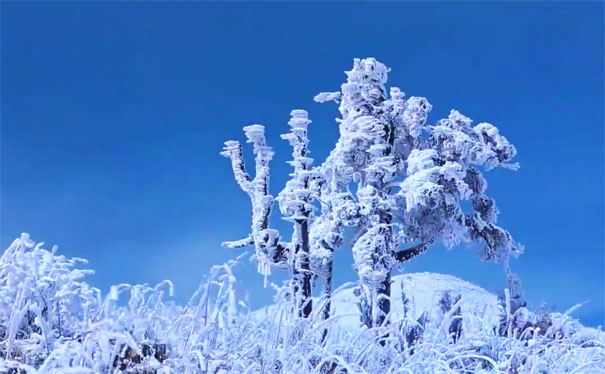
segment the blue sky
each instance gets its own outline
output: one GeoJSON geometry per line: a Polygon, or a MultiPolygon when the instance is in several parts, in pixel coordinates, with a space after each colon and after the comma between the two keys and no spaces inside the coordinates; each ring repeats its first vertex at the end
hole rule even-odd
{"type": "MultiPolygon", "coordinates": [[[[22,231],[30,232],[34,240],[58,245],[63,254],[88,258],[97,272],[90,281],[105,291],[114,283],[174,280],[177,298],[188,298],[211,265],[223,262],[237,255],[220,247],[220,241],[244,237],[249,227],[249,201],[234,183],[228,161],[218,155],[225,139],[242,139],[241,126],[262,122],[277,153],[272,166],[271,190],[276,195],[287,178],[289,147],[278,135],[286,131],[290,109],[301,108],[310,111],[312,156],[320,163],[337,138],[336,105],[313,103],[316,92],[338,90],[354,57],[375,57],[393,69],[389,81],[411,96],[426,96],[433,105],[432,122],[455,108],[478,122],[493,122],[518,147],[519,172],[499,170],[488,173],[489,192],[498,199],[501,222],[526,246],[526,254],[513,262],[532,306],[545,302],[561,311],[589,299],[590,303],[575,314],[590,325],[604,324],[604,71],[603,2],[569,2],[325,3],[95,2],[2,2],[1,47],[1,243],[4,248],[22,231]]],[[[405,267],[405,271],[437,271],[456,275],[493,291],[505,286],[500,266],[480,263],[472,249],[461,247],[448,252],[438,247],[405,267]]],[[[242,263],[237,272],[243,289],[249,290],[255,307],[272,299],[252,264],[242,263]]],[[[355,279],[350,253],[344,249],[337,254],[336,283],[355,279]]],[[[287,232],[277,216],[273,222],[287,232]]]]}

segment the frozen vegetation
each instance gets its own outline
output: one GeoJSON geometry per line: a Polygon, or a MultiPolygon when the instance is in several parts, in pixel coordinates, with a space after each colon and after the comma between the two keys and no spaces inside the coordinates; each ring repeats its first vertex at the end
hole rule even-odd
{"type": "Polygon", "coordinates": [[[243,128],[254,154],[254,176],[247,171],[242,144],[234,139],[226,142],[221,154],[229,159],[237,185],[249,196],[252,208],[250,234],[222,244],[231,250],[248,247],[265,284],[275,290],[275,304],[255,311],[236,297],[234,269],[244,257],[214,268],[185,306],[171,302],[172,283],[166,280],[155,286],[122,284],[113,287],[106,296],[86,283],[85,260],[64,258],[54,246],[49,252],[24,233],[4,252],[0,261],[0,373],[192,373],[348,373],[549,373],[605,373],[605,335],[601,330],[583,327],[572,315],[573,309],[563,314],[528,310],[518,277],[512,272],[509,259],[523,253],[523,248],[506,229],[498,225],[496,201],[488,195],[484,173],[494,168],[517,169],[515,148],[492,123],[477,123],[454,109],[443,119],[429,121],[431,106],[425,97],[408,97],[397,87],[386,88],[388,68],[372,58],[355,61],[339,91],[319,93],[314,101],[339,103],[339,137],[328,157],[317,166],[309,156],[309,114],[302,109],[292,110],[288,132],[281,137],[292,145],[291,177],[276,197],[271,195],[269,181],[272,149],[266,142],[264,126],[255,124],[243,128]],[[503,265],[503,295],[499,297],[455,277],[429,273],[393,275],[395,268],[429,250],[438,241],[452,247],[474,243],[481,261],[494,261],[503,265]],[[333,289],[334,250],[352,250],[358,281],[333,289]],[[271,225],[270,216],[275,204],[282,218],[293,224],[290,239],[271,225]],[[286,271],[290,279],[279,286],[270,282],[273,270],[286,271]]]}
{"type": "MultiPolygon", "coordinates": [[[[235,261],[212,269],[207,279],[186,305],[176,305],[168,300],[172,285],[167,280],[155,286],[122,284],[115,287],[106,296],[86,283],[84,278],[89,271],[78,269],[84,260],[66,258],[33,242],[24,234],[7,249],[1,258],[0,281],[0,373],[302,373],[602,373],[605,366],[605,332],[583,327],[568,314],[531,313],[524,308],[507,317],[505,304],[486,291],[450,276],[431,274],[408,274],[394,277],[391,323],[371,328],[361,327],[354,286],[346,286],[334,293],[333,316],[326,322],[316,313],[307,318],[299,318],[287,295],[287,288],[276,287],[276,304],[270,308],[251,312],[245,303],[235,297],[233,267],[237,265],[235,261]],[[390,334],[386,341],[380,341],[386,331],[390,334]]],[[[318,306],[327,300],[317,299],[318,306]]]]}

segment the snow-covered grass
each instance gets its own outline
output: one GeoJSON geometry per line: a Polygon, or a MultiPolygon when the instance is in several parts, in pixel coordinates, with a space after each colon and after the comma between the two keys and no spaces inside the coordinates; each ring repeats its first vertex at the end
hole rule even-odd
{"type": "MultiPolygon", "coordinates": [[[[358,327],[352,322],[350,314],[359,315],[353,304],[347,306],[355,294],[349,289],[337,292],[334,303],[335,316],[323,322],[317,312],[324,302],[315,299],[315,313],[307,320],[295,318],[286,288],[277,288],[276,305],[263,312],[253,312],[235,296],[234,262],[213,267],[208,277],[186,305],[177,305],[167,300],[173,285],[167,281],[154,286],[119,284],[106,296],[82,280],[88,272],[75,267],[84,260],[66,258],[34,244],[25,233],[7,249],[0,260],[0,373],[251,373],[383,373],[605,373],[605,335],[602,331],[584,327],[567,314],[546,314],[519,313],[505,317],[502,326],[465,306],[465,296],[493,306],[495,299],[488,293],[482,296],[459,287],[461,299],[436,314],[434,309],[423,312],[404,307],[405,300],[425,295],[427,284],[440,281],[425,274],[423,284],[410,288],[419,279],[407,275],[404,292],[392,297],[393,311],[390,325],[369,329],[358,327]],[[462,330],[455,328],[457,318],[463,321],[462,330]],[[514,326],[526,326],[522,331],[514,326]]],[[[415,309],[427,303],[415,302],[415,309]]]]}

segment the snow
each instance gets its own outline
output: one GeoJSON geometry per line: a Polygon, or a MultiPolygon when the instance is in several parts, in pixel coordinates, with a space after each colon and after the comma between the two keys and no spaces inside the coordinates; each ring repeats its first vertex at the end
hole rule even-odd
{"type": "MultiPolygon", "coordinates": [[[[235,180],[250,197],[253,211],[251,233],[244,239],[223,243],[230,248],[254,245],[259,270],[267,279],[272,267],[287,268],[292,276],[291,288],[298,293],[299,305],[305,305],[311,294],[311,274],[324,280],[326,298],[330,294],[334,251],[343,244],[345,236],[351,238],[355,269],[366,290],[373,317],[364,319],[379,324],[389,312],[389,304],[380,302],[390,295],[387,281],[398,262],[411,260],[440,239],[449,248],[463,242],[476,242],[481,245],[480,258],[502,263],[509,280],[514,278],[508,259],[521,253],[523,248],[506,229],[498,226],[495,200],[486,194],[487,184],[482,173],[496,167],[514,168],[515,148],[495,125],[483,122],[473,127],[473,120],[453,109],[447,117],[430,123],[429,116],[432,106],[425,97],[406,96],[398,87],[386,87],[390,68],[373,58],[355,59],[339,92],[325,92],[314,97],[317,102],[337,101],[341,117],[336,120],[339,127],[339,137],[329,155],[319,166],[313,167],[313,159],[308,157],[308,126],[311,122],[307,111],[300,109],[292,110],[288,133],[281,136],[292,146],[293,173],[275,200],[269,192],[269,166],[273,153],[265,138],[265,127],[257,124],[243,127],[246,138],[253,144],[256,167],[254,180],[246,173],[240,142],[226,141],[222,155],[230,158],[235,180]],[[269,225],[270,212],[276,200],[283,218],[293,223],[294,234],[289,242],[281,242],[282,235],[269,225]],[[424,250],[409,251],[420,245],[424,250]]],[[[514,297],[523,298],[519,292],[514,297]]]]}
{"type": "MultiPolygon", "coordinates": [[[[453,276],[433,273],[412,273],[392,277],[391,302],[391,321],[404,320],[404,308],[402,300],[404,294],[409,300],[407,318],[417,320],[423,312],[434,314],[438,308],[438,301],[446,291],[454,295],[462,295],[461,308],[464,322],[469,323],[478,318],[492,326],[496,326],[503,311],[496,296],[481,288],[453,276]]],[[[333,309],[334,315],[349,313],[356,309],[357,298],[353,294],[353,289],[346,289],[334,296],[333,309]]],[[[352,326],[356,324],[355,317],[347,317],[346,324],[352,326]]]]}
{"type": "MultiPolygon", "coordinates": [[[[449,293],[453,296],[458,295],[462,297],[460,304],[464,326],[470,334],[486,326],[496,328],[504,312],[497,296],[471,283],[450,275],[426,272],[421,273],[409,273],[392,277],[391,302],[391,311],[390,320],[395,323],[407,319],[417,320],[426,311],[434,322],[439,319],[439,300],[445,293],[449,293]],[[407,313],[404,317],[403,295],[409,300],[407,306],[407,313]]],[[[360,320],[361,315],[357,305],[359,298],[353,294],[355,286],[350,286],[333,293],[331,313],[335,321],[334,327],[340,328],[348,332],[358,331],[361,327],[360,320]]],[[[262,308],[254,312],[255,318],[262,319],[273,313],[276,307],[275,305],[262,308]]],[[[314,298],[314,304],[320,303],[320,298],[314,298]]]]}
{"type": "Polygon", "coordinates": [[[430,103],[423,97],[408,97],[397,87],[386,88],[389,68],[373,58],[355,59],[339,92],[325,92],[314,97],[317,102],[338,102],[341,116],[337,121],[340,133],[333,150],[318,167],[309,156],[308,111],[293,109],[284,139],[292,146],[291,175],[276,199],[270,192],[269,177],[273,151],[265,139],[265,127],[256,123],[242,128],[255,156],[253,178],[246,170],[241,143],[235,140],[226,141],[221,154],[229,159],[236,182],[249,197],[252,207],[250,232],[243,238],[222,243],[229,248],[254,247],[253,259],[267,287],[272,268],[287,269],[291,278],[275,289],[275,304],[251,313],[247,301],[238,300],[233,268],[241,258],[212,267],[208,278],[185,306],[172,302],[173,284],[167,280],[153,286],[122,284],[111,287],[107,295],[86,283],[85,277],[93,271],[76,268],[86,260],[61,256],[33,242],[27,233],[16,239],[0,258],[0,372],[35,374],[92,373],[168,374],[251,373],[379,373],[588,373],[605,367],[605,335],[599,330],[585,328],[568,313],[530,312],[525,306],[519,278],[512,271],[508,260],[524,251],[507,230],[497,225],[498,211],[495,200],[487,194],[487,183],[482,173],[497,167],[515,169],[516,149],[495,125],[483,122],[473,127],[473,120],[453,109],[446,118],[429,123],[430,103]],[[437,239],[452,247],[463,241],[481,243],[480,258],[502,263],[507,277],[504,300],[472,284],[446,274],[420,273],[391,276],[395,266],[425,252],[437,239]],[[346,236],[359,280],[332,292],[334,251],[344,245],[346,236]],[[293,225],[293,235],[288,242],[270,223],[271,210],[277,201],[283,218],[293,225]],[[317,279],[325,286],[319,293],[312,288],[317,279]]]}
{"type": "Polygon", "coordinates": [[[91,272],[75,268],[82,259],[69,259],[57,254],[56,247],[48,251],[24,234],[7,249],[0,259],[0,373],[36,374],[92,373],[97,374],[158,374],[165,373],[200,374],[216,373],[233,374],[298,374],[338,372],[345,367],[349,374],[435,373],[520,374],[547,373],[601,374],[605,365],[605,332],[585,327],[570,316],[576,307],[563,314],[532,313],[521,307],[510,319],[510,328],[502,330],[498,323],[502,310],[493,294],[453,276],[428,273],[407,274],[393,277],[391,323],[385,327],[361,328],[357,303],[360,299],[351,284],[335,292],[333,302],[334,315],[325,321],[318,314],[324,300],[315,299],[318,308],[310,318],[301,318],[294,313],[288,287],[276,287],[276,304],[251,313],[245,301],[236,298],[237,281],[233,269],[238,261],[212,267],[208,277],[186,305],[179,305],[168,299],[174,287],[170,281],[162,281],[157,286],[121,284],[113,286],[109,295],[87,285],[85,276],[91,272]],[[452,330],[459,304],[463,323],[462,330],[452,330]],[[442,309],[444,292],[449,292],[454,306],[446,310],[442,309]],[[403,294],[409,299],[404,310],[403,294]],[[516,328],[530,322],[529,328],[516,328]]]}

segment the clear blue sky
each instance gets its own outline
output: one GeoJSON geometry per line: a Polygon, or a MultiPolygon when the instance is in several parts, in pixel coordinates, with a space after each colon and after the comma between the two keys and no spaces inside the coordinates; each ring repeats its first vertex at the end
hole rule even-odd
{"type": "MultiPolygon", "coordinates": [[[[494,122],[517,147],[520,172],[501,170],[488,173],[489,192],[499,200],[500,220],[526,247],[526,254],[512,263],[522,279],[532,307],[544,301],[562,311],[580,301],[592,301],[576,313],[584,322],[594,325],[604,323],[604,56],[603,3],[553,2],[344,3],[76,2],[2,2],[1,69],[1,243],[4,248],[22,231],[30,232],[35,240],[58,245],[63,254],[88,258],[97,274],[90,280],[106,292],[113,283],[175,281],[177,299],[189,296],[210,266],[235,257],[218,243],[246,235],[249,225],[249,201],[234,183],[228,161],[218,155],[224,140],[243,137],[240,127],[254,123],[265,124],[277,154],[273,163],[272,192],[277,195],[288,174],[289,147],[278,135],[286,131],[290,109],[306,108],[314,121],[310,128],[314,158],[321,162],[337,138],[336,105],[312,103],[312,96],[321,91],[338,90],[354,57],[375,57],[392,68],[389,82],[410,95],[426,96],[434,107],[432,121],[456,108],[476,121],[494,122]]],[[[482,264],[468,248],[457,248],[450,252],[437,248],[406,267],[406,271],[436,271],[454,274],[491,290],[504,286],[499,266],[482,264]]],[[[237,271],[243,289],[250,290],[256,307],[271,299],[253,265],[245,263],[237,271]]],[[[355,279],[350,254],[345,249],[337,255],[336,283],[355,279]]]]}

